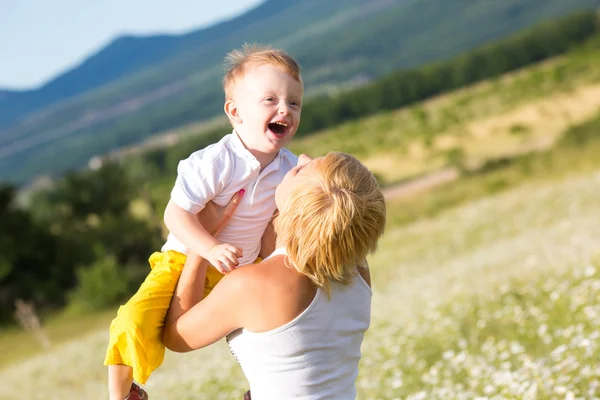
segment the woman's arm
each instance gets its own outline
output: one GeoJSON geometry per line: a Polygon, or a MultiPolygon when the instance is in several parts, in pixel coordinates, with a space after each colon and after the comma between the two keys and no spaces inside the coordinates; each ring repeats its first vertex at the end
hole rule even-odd
{"type": "Polygon", "coordinates": [[[183,270],[177,285],[166,317],[165,326],[171,324],[187,311],[191,309],[196,304],[201,301],[204,291],[205,281],[208,262],[203,259],[197,254],[189,251],[183,270]]]}
{"type": "MultiPolygon", "coordinates": [[[[163,330],[163,342],[168,349],[177,352],[186,352],[204,347],[214,343],[233,331],[241,327],[241,322],[245,311],[243,298],[244,294],[243,279],[238,278],[242,270],[235,270],[224,277],[208,296],[188,310],[181,309],[183,313],[176,318],[171,315],[163,330]]],[[[182,274],[179,285],[184,289],[194,290],[194,278],[202,275],[202,271],[194,273],[188,271],[188,274],[182,274]]],[[[198,269],[206,269],[204,262],[198,269]]]]}

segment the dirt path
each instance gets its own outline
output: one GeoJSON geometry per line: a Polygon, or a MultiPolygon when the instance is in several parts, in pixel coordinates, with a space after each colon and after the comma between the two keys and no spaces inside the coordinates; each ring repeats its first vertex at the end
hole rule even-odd
{"type": "MultiPolygon", "coordinates": [[[[407,181],[386,187],[382,190],[386,200],[396,200],[409,197],[430,190],[434,188],[457,180],[461,174],[458,168],[454,167],[446,167],[423,176],[407,181]]],[[[536,141],[528,144],[514,150],[504,156],[511,157],[517,157],[528,153],[545,151],[551,148],[555,141],[556,137],[542,137],[536,141]]],[[[469,170],[475,172],[482,166],[480,165],[472,165],[469,170]]]]}
{"type": "Polygon", "coordinates": [[[383,189],[384,196],[387,201],[410,197],[410,196],[427,191],[431,189],[453,181],[459,178],[460,174],[459,169],[452,167],[448,167],[424,176],[405,182],[387,187],[383,189]]]}
{"type": "MultiPolygon", "coordinates": [[[[595,84],[584,87],[578,88],[570,92],[531,102],[508,112],[469,123],[465,129],[473,134],[468,145],[467,154],[479,155],[489,151],[488,157],[500,156],[515,157],[526,153],[545,150],[552,147],[557,138],[569,127],[583,122],[593,117],[600,108],[600,84],[595,84]],[[504,149],[496,148],[492,151],[483,149],[478,147],[485,146],[485,142],[499,133],[510,131],[511,127],[519,125],[527,127],[531,140],[516,147],[510,146],[504,149]]],[[[453,181],[459,178],[460,172],[455,168],[446,167],[416,179],[388,187],[383,190],[386,200],[406,198],[453,181]]],[[[451,148],[459,144],[455,136],[441,134],[436,140],[437,149],[451,148]]]]}

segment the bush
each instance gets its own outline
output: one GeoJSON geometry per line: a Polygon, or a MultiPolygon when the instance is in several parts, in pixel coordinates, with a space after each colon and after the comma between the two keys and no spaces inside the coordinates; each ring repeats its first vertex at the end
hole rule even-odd
{"type": "Polygon", "coordinates": [[[114,256],[109,255],[87,267],[79,267],[76,272],[77,280],[77,285],[69,294],[70,307],[82,311],[90,311],[103,309],[116,304],[125,299],[130,293],[130,288],[133,277],[130,268],[123,268],[119,266],[114,256]]]}
{"type": "Polygon", "coordinates": [[[600,113],[596,118],[586,123],[572,127],[565,132],[559,143],[559,145],[567,147],[579,147],[584,146],[594,141],[600,140],[600,113]]]}
{"type": "Polygon", "coordinates": [[[462,171],[466,170],[465,169],[465,165],[466,155],[464,149],[458,147],[454,147],[446,152],[446,161],[447,165],[455,167],[462,171]]]}

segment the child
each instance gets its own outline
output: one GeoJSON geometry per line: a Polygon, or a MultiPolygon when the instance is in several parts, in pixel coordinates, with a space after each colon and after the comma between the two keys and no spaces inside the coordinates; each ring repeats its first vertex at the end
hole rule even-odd
{"type": "Polygon", "coordinates": [[[298,63],[282,51],[254,46],[245,46],[228,54],[228,67],[223,82],[226,99],[224,109],[234,129],[217,143],[195,153],[178,164],[178,176],[165,211],[164,220],[170,234],[161,252],[153,254],[149,260],[152,270],[136,294],[120,309],[110,328],[110,341],[105,360],[109,370],[109,390],[111,400],[132,399],[148,399],[147,395],[132,379],[144,384],[151,372],[161,364],[164,358],[164,347],[161,341],[162,329],[172,296],[188,251],[196,253],[216,268],[208,268],[205,295],[209,292],[224,274],[237,266],[255,262],[261,249],[261,238],[271,220],[276,207],[274,197],[275,189],[285,175],[297,162],[297,157],[284,148],[290,141],[299,127],[303,85],[298,63]],[[246,192],[230,221],[216,237],[212,237],[199,222],[197,215],[210,200],[223,207],[240,189],[246,192]]]}

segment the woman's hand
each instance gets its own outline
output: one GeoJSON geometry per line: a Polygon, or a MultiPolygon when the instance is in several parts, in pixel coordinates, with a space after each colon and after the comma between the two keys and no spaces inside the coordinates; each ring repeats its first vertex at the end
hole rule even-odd
{"type": "Polygon", "coordinates": [[[205,229],[208,232],[213,236],[217,236],[234,214],[244,195],[245,190],[243,189],[234,194],[229,202],[225,207],[221,207],[212,202],[208,202],[203,210],[198,215],[198,219],[205,229]]]}

